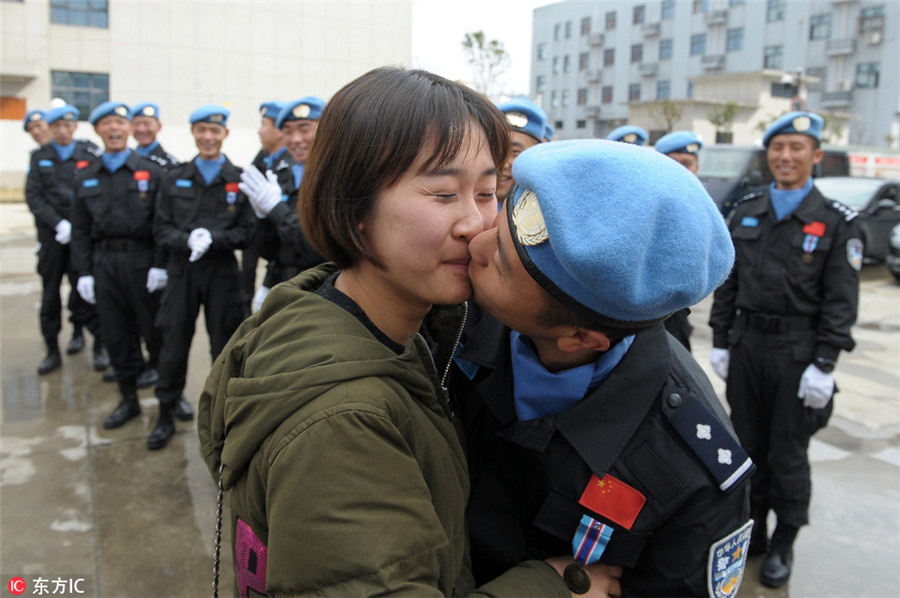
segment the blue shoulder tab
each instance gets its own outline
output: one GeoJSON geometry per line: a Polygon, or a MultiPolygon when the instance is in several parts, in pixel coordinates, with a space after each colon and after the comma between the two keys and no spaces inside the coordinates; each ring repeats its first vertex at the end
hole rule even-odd
{"type": "Polygon", "coordinates": [[[739,483],[753,473],[755,466],[747,454],[734,437],[700,399],[692,396],[668,418],[670,423],[703,464],[719,485],[720,489],[727,493],[736,488],[739,483]]]}
{"type": "Polygon", "coordinates": [[[99,183],[98,179],[94,178],[92,179],[87,179],[83,181],[83,188],[89,188],[96,187],[100,184],[99,183]]]}
{"type": "Polygon", "coordinates": [[[51,160],[47,159],[46,159],[39,160],[39,164],[38,162],[39,167],[52,167],[55,163],[51,160]]]}
{"type": "Polygon", "coordinates": [[[758,227],[759,223],[759,219],[755,217],[747,216],[742,218],[741,226],[745,227],[749,227],[753,228],[758,227]]]}
{"type": "Polygon", "coordinates": [[[188,179],[176,179],[175,183],[176,187],[181,188],[191,188],[193,183],[192,180],[188,179]]]}

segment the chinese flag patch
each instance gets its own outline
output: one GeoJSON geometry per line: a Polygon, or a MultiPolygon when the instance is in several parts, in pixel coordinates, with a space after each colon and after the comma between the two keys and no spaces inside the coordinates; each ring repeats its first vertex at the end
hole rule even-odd
{"type": "Polygon", "coordinates": [[[825,223],[820,221],[814,221],[803,227],[803,233],[811,235],[818,237],[823,237],[825,233],[826,227],[825,223]]]}
{"type": "Polygon", "coordinates": [[[87,160],[80,160],[76,162],[76,168],[80,170],[85,168],[91,163],[87,160]]]}
{"type": "Polygon", "coordinates": [[[602,479],[593,474],[579,500],[579,504],[625,528],[630,529],[646,501],[646,497],[637,490],[607,473],[602,479]]]}
{"type": "Polygon", "coordinates": [[[230,182],[232,183],[226,183],[225,188],[226,192],[235,192],[235,193],[239,192],[239,184],[235,182],[230,182]]]}
{"type": "Polygon", "coordinates": [[[150,180],[150,175],[149,171],[142,170],[140,171],[135,171],[134,176],[134,181],[146,180],[150,180]]]}

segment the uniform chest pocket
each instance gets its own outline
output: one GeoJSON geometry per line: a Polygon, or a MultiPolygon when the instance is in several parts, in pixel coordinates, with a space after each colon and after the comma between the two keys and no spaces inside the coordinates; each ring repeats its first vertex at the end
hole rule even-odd
{"type": "Polygon", "coordinates": [[[78,189],[78,195],[95,223],[101,223],[105,222],[108,216],[108,211],[106,203],[103,199],[102,191],[99,185],[89,185],[78,189]]]}
{"type": "Polygon", "coordinates": [[[193,188],[189,187],[175,187],[170,190],[170,194],[173,217],[175,221],[182,224],[188,222],[193,221],[197,207],[197,201],[193,188]]]}

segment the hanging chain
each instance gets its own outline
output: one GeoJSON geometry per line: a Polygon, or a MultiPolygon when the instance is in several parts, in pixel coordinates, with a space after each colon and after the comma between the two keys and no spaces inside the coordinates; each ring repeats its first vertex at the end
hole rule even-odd
{"type": "Polygon", "coordinates": [[[224,464],[220,462],[218,477],[217,509],[216,513],[215,542],[213,570],[213,598],[218,598],[221,543],[221,536],[223,513],[224,492],[223,477],[223,472],[224,464]]]}

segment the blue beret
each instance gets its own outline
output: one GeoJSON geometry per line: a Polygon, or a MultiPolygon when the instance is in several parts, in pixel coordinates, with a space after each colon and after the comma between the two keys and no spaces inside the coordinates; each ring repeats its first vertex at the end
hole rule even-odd
{"type": "Polygon", "coordinates": [[[77,121],[80,115],[80,111],[72,105],[67,104],[50,110],[46,112],[44,117],[47,123],[50,124],[59,120],[70,120],[77,121]]]}
{"type": "Polygon", "coordinates": [[[544,138],[548,141],[552,141],[553,137],[554,137],[555,131],[554,127],[548,123],[545,126],[544,134],[544,138]]]}
{"type": "Polygon", "coordinates": [[[88,120],[90,124],[95,125],[103,118],[110,115],[118,116],[126,119],[130,121],[131,119],[130,109],[126,104],[119,102],[107,101],[94,108],[90,114],[88,120]]]}
{"type": "Polygon", "coordinates": [[[529,101],[521,99],[507,102],[498,105],[498,109],[505,114],[509,124],[513,129],[529,135],[534,138],[539,142],[542,142],[545,133],[546,119],[546,115],[542,109],[529,101]]]}
{"type": "Polygon", "coordinates": [[[821,140],[821,135],[824,124],[823,118],[815,113],[807,112],[796,112],[790,112],[776,119],[766,130],[763,136],[763,145],[767,147],[771,138],[779,134],[798,133],[807,135],[817,140],[821,140]]]}
{"type": "Polygon", "coordinates": [[[673,132],[663,136],[655,143],[655,149],[662,154],[677,153],[685,153],[697,155],[703,144],[699,137],[693,131],[683,130],[673,132]]]}
{"type": "Polygon", "coordinates": [[[27,112],[23,120],[23,127],[26,132],[28,131],[28,124],[40,121],[45,119],[45,112],[42,110],[36,109],[27,112]]]}
{"type": "Polygon", "coordinates": [[[513,165],[513,176],[520,188],[507,206],[511,234],[520,258],[532,277],[549,293],[574,312],[613,330],[648,327],[674,312],[702,300],[725,280],[734,263],[734,248],[723,217],[697,177],[675,161],[659,153],[607,140],[568,140],[534,146],[518,156],[513,165]]]}
{"type": "Polygon", "coordinates": [[[647,131],[640,127],[633,125],[624,125],[611,132],[607,138],[609,140],[630,143],[640,146],[643,146],[648,137],[647,131]]]}
{"type": "Polygon", "coordinates": [[[198,122],[208,122],[227,126],[227,120],[230,115],[230,110],[224,106],[212,104],[208,104],[195,109],[190,115],[189,120],[190,124],[194,124],[198,122]]]}
{"type": "Polygon", "coordinates": [[[131,114],[132,118],[136,116],[144,116],[159,119],[160,110],[157,104],[150,102],[145,102],[134,105],[132,108],[131,114]]]}
{"type": "Polygon", "coordinates": [[[320,98],[313,96],[309,96],[295,100],[284,105],[276,120],[276,127],[281,129],[285,122],[297,120],[318,120],[320,117],[325,106],[325,101],[320,98]]]}
{"type": "Polygon", "coordinates": [[[284,102],[274,101],[270,101],[260,104],[259,111],[261,117],[270,118],[275,122],[284,106],[284,102]]]}

